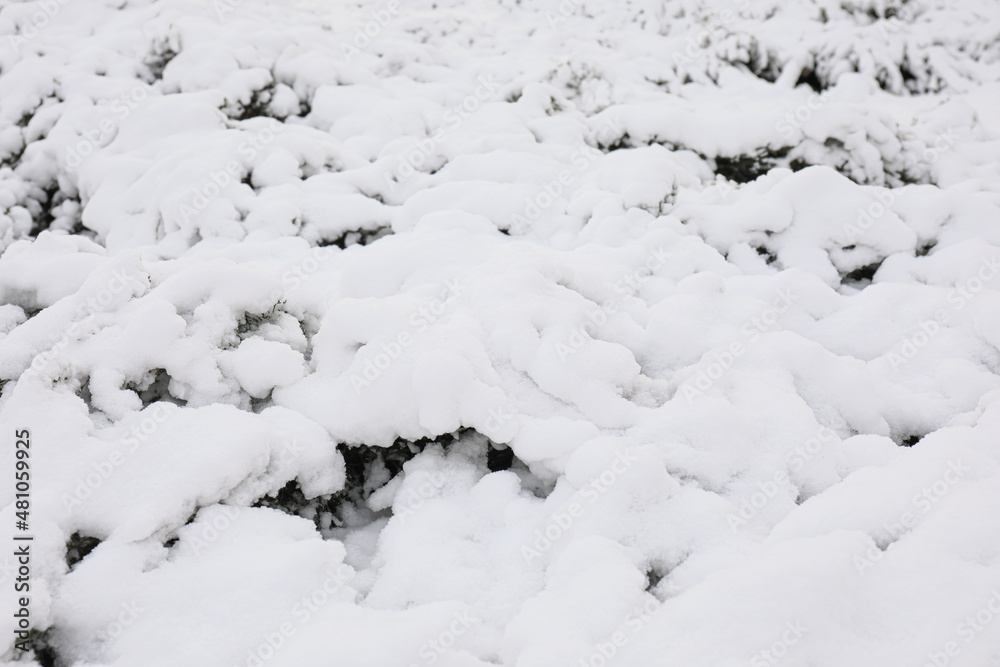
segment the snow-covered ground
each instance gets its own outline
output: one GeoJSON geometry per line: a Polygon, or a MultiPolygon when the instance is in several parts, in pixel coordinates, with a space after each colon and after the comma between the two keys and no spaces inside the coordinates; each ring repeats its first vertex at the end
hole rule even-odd
{"type": "Polygon", "coordinates": [[[0,4],[0,513],[0,662],[49,667],[475,667],[1000,666],[1000,7],[995,0],[301,0],[3,0],[0,4]],[[31,535],[30,577],[20,577],[15,537],[31,535]],[[15,472],[30,472],[30,502],[17,505],[15,472]],[[29,597],[30,631],[18,638],[21,597],[29,597]]]}

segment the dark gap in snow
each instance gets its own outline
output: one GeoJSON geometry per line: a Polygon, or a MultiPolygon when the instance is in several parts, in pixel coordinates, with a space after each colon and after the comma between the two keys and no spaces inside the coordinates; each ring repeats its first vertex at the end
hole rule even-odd
{"type": "Polygon", "coordinates": [[[90,536],[83,535],[78,531],[72,534],[66,544],[67,549],[65,559],[70,571],[74,569],[76,565],[88,555],[101,543],[100,539],[90,536]]]}
{"type": "Polygon", "coordinates": [[[236,334],[242,339],[255,332],[263,325],[267,323],[275,323],[275,318],[279,313],[284,312],[281,308],[286,301],[280,300],[266,311],[259,313],[253,313],[246,310],[236,324],[236,334]]]}
{"type": "Polygon", "coordinates": [[[151,54],[142,62],[146,66],[149,77],[148,84],[162,79],[163,73],[166,67],[178,54],[170,47],[163,43],[151,52],[151,54]]]}
{"type": "Polygon", "coordinates": [[[668,80],[657,78],[651,79],[646,76],[646,81],[647,81],[655,86],[664,90],[665,92],[670,93],[671,91],[671,82],[668,80]]]}
{"type": "Polygon", "coordinates": [[[88,407],[88,411],[93,414],[94,410],[92,404],[92,395],[89,386],[89,376],[82,383],[78,390],[75,392],[78,397],[81,398],[88,407]]]}
{"type": "Polygon", "coordinates": [[[765,247],[761,246],[755,246],[754,249],[758,254],[764,257],[767,265],[773,264],[777,260],[776,255],[769,250],[765,247]]]}
{"type": "Polygon", "coordinates": [[[549,102],[549,106],[545,110],[546,115],[551,116],[566,110],[562,105],[557,98],[550,96],[549,102]]]}
{"type": "Polygon", "coordinates": [[[186,526],[191,524],[196,520],[197,516],[201,509],[201,507],[196,507],[194,510],[185,521],[183,525],[186,526]]]}
{"type": "Polygon", "coordinates": [[[143,410],[154,403],[162,401],[178,404],[183,404],[187,402],[174,397],[169,393],[170,374],[164,369],[158,368],[148,371],[142,379],[134,383],[128,383],[122,388],[132,391],[137,394],[142,402],[143,410]]]}
{"type": "Polygon", "coordinates": [[[742,69],[743,68],[756,77],[770,83],[776,82],[781,73],[778,62],[772,54],[766,51],[762,52],[760,45],[756,38],[750,37],[750,47],[746,49],[744,58],[730,60],[722,57],[722,61],[742,69]]]}
{"type": "Polygon", "coordinates": [[[321,247],[336,246],[342,249],[355,245],[365,246],[370,244],[379,239],[392,234],[392,227],[380,227],[373,229],[361,229],[348,231],[335,238],[326,238],[320,239],[317,245],[321,247]]]}
{"type": "Polygon", "coordinates": [[[623,135],[615,139],[612,143],[606,144],[598,143],[598,147],[605,152],[611,152],[633,147],[631,142],[629,133],[625,132],[623,135]]]}
{"type": "Polygon", "coordinates": [[[824,84],[818,77],[813,69],[807,68],[802,71],[795,84],[796,87],[803,84],[807,85],[816,92],[822,92],[825,88],[824,84]]]}
{"type": "Polygon", "coordinates": [[[300,99],[299,106],[299,111],[298,116],[303,118],[309,115],[312,111],[312,107],[311,100],[307,98],[308,99],[300,99]]]}
{"type": "Polygon", "coordinates": [[[930,240],[922,245],[915,249],[915,257],[921,257],[926,256],[937,244],[937,240],[930,240]]]}
{"type": "Polygon", "coordinates": [[[897,93],[899,92],[893,84],[894,80],[891,73],[883,67],[879,67],[879,68],[875,75],[875,79],[881,90],[890,93],[897,93]]]}
{"type": "Polygon", "coordinates": [[[296,480],[289,480],[276,494],[264,496],[251,505],[256,508],[263,507],[278,509],[288,514],[299,515],[301,507],[308,503],[303,494],[300,486],[296,480]]]}
{"type": "Polygon", "coordinates": [[[18,166],[25,150],[26,150],[27,146],[22,137],[19,147],[10,152],[5,158],[0,159],[0,167],[7,166],[13,170],[18,166]]]}
{"type": "Polygon", "coordinates": [[[906,447],[911,447],[917,444],[925,436],[916,434],[914,435],[910,435],[905,437],[901,439],[900,445],[906,447]]]}
{"type": "Polygon", "coordinates": [[[656,586],[666,577],[669,572],[669,568],[659,563],[650,563],[646,572],[646,584],[645,591],[651,593],[652,593],[656,586]]]}
{"type": "MultiPolygon", "coordinates": [[[[887,19],[897,15],[898,10],[894,7],[890,6],[886,7],[884,3],[873,4],[848,0],[842,0],[839,5],[840,9],[855,17],[863,17],[871,23],[881,20],[887,19]]],[[[905,0],[900,4],[906,5],[905,0]]]]}
{"type": "Polygon", "coordinates": [[[902,77],[904,87],[911,92],[919,92],[919,79],[912,70],[909,62],[908,55],[905,55],[899,70],[902,77]]]}
{"type": "Polygon", "coordinates": [[[514,453],[512,449],[506,445],[496,446],[490,441],[487,452],[487,467],[492,472],[509,470],[512,466],[514,462],[514,453]]]}
{"type": "Polygon", "coordinates": [[[760,176],[767,173],[775,164],[764,155],[739,155],[737,156],[719,156],[714,159],[714,173],[722,176],[731,181],[742,184],[754,181],[760,176]]]}
{"type": "Polygon", "coordinates": [[[36,237],[43,231],[49,229],[55,218],[52,212],[53,208],[61,203],[65,200],[65,196],[59,197],[61,191],[57,183],[53,183],[43,190],[45,196],[44,200],[38,200],[39,213],[33,215],[33,225],[29,233],[30,237],[36,237]]]}
{"type": "Polygon", "coordinates": [[[250,396],[250,411],[259,414],[269,407],[274,405],[272,398],[273,390],[264,397],[260,398],[250,396]]]}
{"type": "Polygon", "coordinates": [[[25,316],[26,320],[30,320],[44,309],[38,301],[38,294],[36,289],[9,286],[2,292],[0,292],[3,296],[2,304],[9,305],[13,305],[21,308],[25,316]]]}
{"type": "Polygon", "coordinates": [[[54,627],[50,627],[41,633],[35,629],[30,629],[28,633],[28,638],[24,641],[30,651],[33,652],[35,661],[39,667],[67,667],[70,663],[63,660],[56,649],[54,638],[54,627]]]}
{"type": "Polygon", "coordinates": [[[431,443],[438,443],[445,447],[456,439],[454,434],[449,434],[435,439],[423,439],[413,442],[401,439],[386,447],[362,445],[338,447],[345,460],[346,478],[344,489],[336,493],[309,499],[305,497],[298,482],[292,479],[274,495],[265,496],[254,503],[252,507],[269,507],[294,516],[299,516],[313,521],[319,531],[328,530],[332,527],[355,526],[367,524],[385,514],[372,511],[366,504],[370,496],[402,471],[404,463],[411,459],[431,443]]]}
{"type": "Polygon", "coordinates": [[[269,107],[273,97],[274,87],[273,83],[263,88],[252,91],[250,100],[246,103],[236,103],[230,113],[227,113],[232,120],[243,121],[259,117],[266,117],[273,118],[277,120],[284,120],[273,114],[269,107]]]}
{"type": "Polygon", "coordinates": [[[424,438],[414,441],[398,438],[390,447],[346,446],[341,449],[344,456],[347,470],[347,489],[359,489],[367,497],[403,470],[403,465],[430,445],[437,444],[446,450],[463,435],[463,431],[445,434],[432,438],[424,438]]]}
{"type": "Polygon", "coordinates": [[[290,481],[275,494],[262,497],[252,507],[268,507],[313,521],[318,531],[328,537],[330,529],[358,527],[391,515],[391,510],[374,511],[368,505],[369,497],[403,472],[404,464],[431,446],[437,446],[446,452],[461,441],[471,444],[483,456],[485,467],[491,472],[510,470],[520,477],[524,488],[539,497],[544,497],[552,490],[533,475],[525,464],[517,458],[509,447],[498,445],[484,435],[472,429],[464,428],[455,432],[413,441],[400,438],[387,447],[343,444],[338,447],[345,460],[346,478],[344,488],[337,493],[306,499],[297,480],[290,481]]]}
{"type": "Polygon", "coordinates": [[[915,174],[907,169],[905,168],[899,172],[890,175],[897,177],[900,186],[933,182],[928,179],[922,177],[920,173],[915,174]]]}
{"type": "MultiPolygon", "coordinates": [[[[169,550],[175,547],[181,540],[179,533],[180,528],[190,525],[195,521],[202,509],[209,505],[195,505],[194,509],[181,525],[176,527],[171,532],[160,533],[161,540],[164,537],[162,545],[165,549],[169,550]]],[[[197,542],[198,537],[192,538],[197,542]]],[[[191,540],[191,535],[186,539],[191,540]]]]}
{"type": "Polygon", "coordinates": [[[842,276],[842,283],[860,283],[856,287],[866,286],[870,284],[881,265],[883,260],[882,260],[862,266],[842,276]]]}
{"type": "MultiPolygon", "coordinates": [[[[371,193],[362,191],[359,193],[382,204],[386,204],[384,197],[379,192],[375,192],[371,193]]],[[[431,173],[436,173],[436,169],[435,171],[431,173]]]]}

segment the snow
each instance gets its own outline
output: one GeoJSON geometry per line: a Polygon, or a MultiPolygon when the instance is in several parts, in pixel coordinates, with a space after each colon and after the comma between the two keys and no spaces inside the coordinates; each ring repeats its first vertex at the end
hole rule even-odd
{"type": "Polygon", "coordinates": [[[641,0],[343,2],[246,0],[75,3],[57,0],[0,5],[0,541],[0,663],[87,667],[347,664],[410,667],[669,665],[1000,665],[1000,525],[994,511],[1000,487],[1000,140],[999,12],[993,2],[641,0]],[[31,431],[31,638],[17,639],[15,444],[21,429],[31,431]]]}

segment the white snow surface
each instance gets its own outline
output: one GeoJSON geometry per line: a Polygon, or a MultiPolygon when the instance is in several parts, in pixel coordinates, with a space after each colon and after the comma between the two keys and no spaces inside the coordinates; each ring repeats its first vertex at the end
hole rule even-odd
{"type": "Polygon", "coordinates": [[[394,0],[383,2],[244,0],[44,0],[0,2],[0,546],[0,664],[69,667],[476,667],[999,666],[1000,656],[1000,8],[995,0],[394,0]],[[15,593],[15,432],[31,432],[31,593],[15,593]],[[32,633],[27,653],[16,646],[19,596],[30,595],[32,633]]]}

